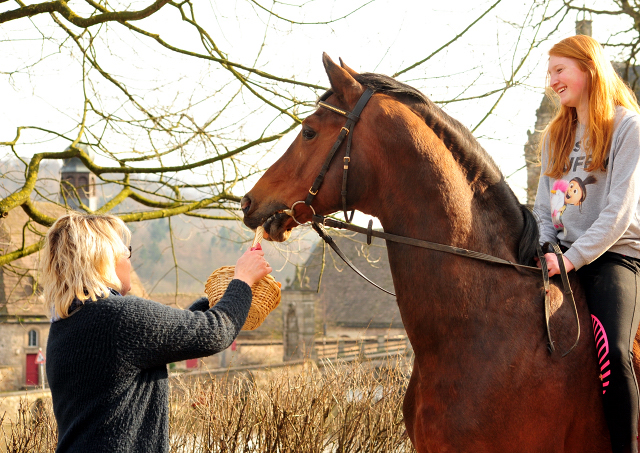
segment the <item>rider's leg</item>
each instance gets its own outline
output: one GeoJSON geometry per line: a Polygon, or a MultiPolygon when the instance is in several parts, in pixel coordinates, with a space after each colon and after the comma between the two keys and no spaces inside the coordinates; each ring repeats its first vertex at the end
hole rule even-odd
{"type": "Polygon", "coordinates": [[[640,320],[639,292],[640,261],[611,252],[607,252],[592,263],[577,270],[587,297],[587,301],[591,312],[603,326],[606,333],[608,352],[604,342],[598,344],[600,363],[602,367],[601,378],[603,382],[603,404],[608,425],[610,430],[613,452],[638,452],[638,417],[640,396],[633,366],[633,344],[640,320]]]}

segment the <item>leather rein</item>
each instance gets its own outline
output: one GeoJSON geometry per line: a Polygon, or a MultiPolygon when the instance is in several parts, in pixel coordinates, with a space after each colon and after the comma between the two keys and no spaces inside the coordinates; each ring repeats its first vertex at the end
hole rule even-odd
{"type": "MultiPolygon", "coordinates": [[[[309,191],[305,200],[295,202],[290,208],[282,212],[292,217],[295,222],[302,225],[295,217],[294,210],[296,205],[303,203],[310,208],[313,214],[311,223],[312,227],[318,234],[350,268],[372,285],[388,294],[396,297],[396,294],[383,288],[365,276],[345,255],[324,228],[326,226],[361,233],[367,235],[367,244],[371,244],[372,237],[377,237],[385,240],[447,253],[492,263],[511,266],[517,268],[542,273],[545,295],[545,321],[550,353],[555,351],[554,343],[551,337],[549,322],[550,316],[550,282],[546,260],[542,248],[537,244],[537,254],[540,262],[541,268],[521,264],[479,252],[457,247],[392,234],[373,230],[373,220],[369,221],[367,229],[351,224],[355,210],[348,214],[347,203],[347,179],[350,160],[352,133],[362,111],[374,93],[368,87],[361,96],[352,112],[345,111],[322,101],[318,102],[319,106],[346,117],[346,124],[342,128],[319,173],[309,191]],[[318,192],[333,159],[345,138],[347,138],[346,152],[343,159],[342,206],[346,223],[331,218],[316,214],[312,206],[313,199],[318,192]]],[[[580,336],[580,325],[577,308],[564,263],[562,251],[558,245],[553,243],[545,243],[545,249],[550,248],[557,257],[565,295],[572,304],[577,325],[577,336],[573,346],[561,356],[565,358],[578,344],[580,336]]]]}

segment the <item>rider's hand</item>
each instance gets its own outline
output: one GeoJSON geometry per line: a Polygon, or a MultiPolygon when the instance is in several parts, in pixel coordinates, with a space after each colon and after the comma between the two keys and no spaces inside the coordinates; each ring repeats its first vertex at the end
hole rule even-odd
{"type": "MultiPolygon", "coordinates": [[[[560,270],[558,261],[557,256],[553,253],[547,253],[543,256],[545,256],[549,273],[549,276],[560,274],[560,270]]],[[[566,270],[567,273],[574,269],[574,265],[563,255],[563,258],[566,270]]],[[[538,267],[542,267],[541,266],[538,259],[536,257],[536,262],[538,267]]]]}
{"type": "Polygon", "coordinates": [[[235,268],[234,278],[241,280],[248,284],[249,286],[253,286],[257,282],[272,271],[272,269],[264,257],[264,252],[259,244],[255,247],[245,252],[237,261],[235,268]]]}

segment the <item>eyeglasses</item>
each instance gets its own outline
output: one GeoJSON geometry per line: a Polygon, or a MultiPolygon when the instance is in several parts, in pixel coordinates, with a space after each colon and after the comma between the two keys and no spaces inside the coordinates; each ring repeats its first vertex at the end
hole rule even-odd
{"type": "Polygon", "coordinates": [[[129,253],[129,257],[128,258],[130,259],[132,255],[132,246],[128,246],[129,253]]]}

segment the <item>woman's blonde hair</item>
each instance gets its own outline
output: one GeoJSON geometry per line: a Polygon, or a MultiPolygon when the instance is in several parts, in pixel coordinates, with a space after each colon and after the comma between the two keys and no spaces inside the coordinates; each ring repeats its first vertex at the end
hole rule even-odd
{"type": "Polygon", "coordinates": [[[83,302],[89,299],[95,301],[99,298],[109,296],[109,288],[120,290],[122,285],[115,271],[116,260],[129,253],[128,249],[131,233],[122,220],[112,215],[84,215],[76,213],[70,213],[59,218],[47,232],[42,257],[42,280],[45,305],[48,313],[57,318],[65,318],[69,316],[69,308],[75,297],[83,302]]]}
{"type": "MultiPolygon", "coordinates": [[[[577,35],[565,39],[553,46],[549,52],[550,56],[573,58],[582,70],[588,73],[589,95],[588,105],[589,117],[582,143],[589,163],[585,169],[589,172],[599,169],[605,171],[608,154],[615,126],[614,123],[616,106],[621,106],[640,113],[636,96],[615,71],[605,56],[602,48],[598,42],[589,36],[577,35]]],[[[576,135],[577,113],[575,108],[561,105],[556,115],[544,132],[540,143],[541,148],[547,140],[549,144],[548,166],[545,175],[558,179],[570,170],[570,154],[574,146],[576,135]]],[[[553,90],[547,89],[548,96],[557,97],[553,90]]]]}

